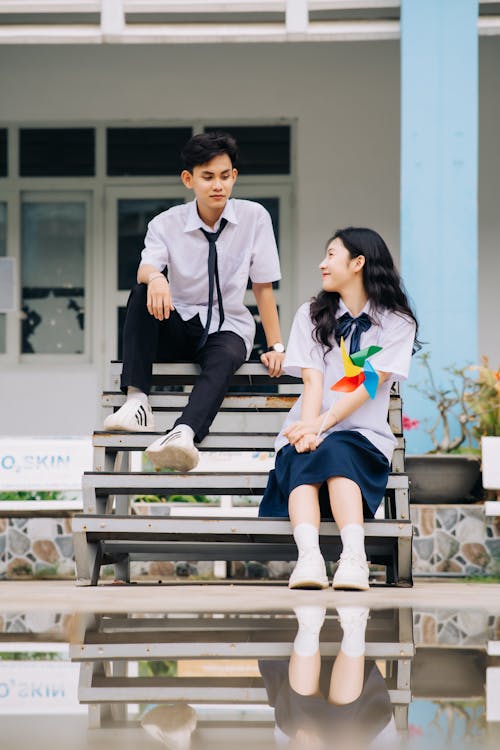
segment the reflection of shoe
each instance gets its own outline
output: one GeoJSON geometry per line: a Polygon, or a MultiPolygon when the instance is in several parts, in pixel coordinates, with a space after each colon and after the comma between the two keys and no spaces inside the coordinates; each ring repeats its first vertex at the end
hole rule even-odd
{"type": "Polygon", "coordinates": [[[326,613],[326,608],[320,605],[304,605],[300,606],[294,607],[294,612],[296,616],[299,628],[319,633],[323,624],[326,613]]]}
{"type": "Polygon", "coordinates": [[[159,741],[170,750],[187,750],[191,744],[191,736],[196,727],[196,714],[194,710],[188,703],[178,702],[167,705],[159,705],[147,712],[141,719],[141,724],[148,734],[159,741]]]}
{"type": "Polygon", "coordinates": [[[146,432],[155,430],[153,413],[148,401],[144,404],[139,398],[130,398],[114,413],[108,416],[104,421],[104,430],[116,431],[139,432],[146,432]]]}
{"type": "Polygon", "coordinates": [[[365,556],[348,550],[344,550],[341,555],[339,562],[338,567],[333,579],[332,585],[334,589],[363,590],[369,590],[369,573],[368,564],[365,556]]]}
{"type": "Polygon", "coordinates": [[[329,584],[324,560],[319,549],[314,549],[299,556],[297,563],[290,577],[288,586],[292,589],[299,588],[320,589],[327,588],[329,584]]]}
{"type": "Polygon", "coordinates": [[[337,607],[339,622],[343,632],[343,637],[341,645],[341,650],[347,655],[353,657],[357,657],[365,654],[365,633],[370,610],[366,607],[344,606],[342,607],[337,607]]]}
{"type": "Polygon", "coordinates": [[[174,427],[172,431],[156,440],[145,450],[148,457],[157,468],[168,468],[182,472],[187,472],[195,468],[199,460],[199,453],[195,446],[192,438],[184,430],[179,430],[174,427]]]}

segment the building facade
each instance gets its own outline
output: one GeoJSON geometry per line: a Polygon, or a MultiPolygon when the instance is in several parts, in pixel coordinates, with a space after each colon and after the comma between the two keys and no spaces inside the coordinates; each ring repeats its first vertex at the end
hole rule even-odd
{"type": "Polygon", "coordinates": [[[222,2],[24,3],[24,17],[17,3],[0,2],[0,255],[13,259],[13,278],[9,263],[3,262],[4,298],[13,287],[14,309],[0,314],[0,434],[5,435],[86,435],[99,423],[99,393],[107,381],[108,361],[119,357],[119,333],[128,290],[134,278],[147,220],[161,210],[188,197],[179,180],[178,149],[191,134],[216,126],[236,133],[243,155],[235,196],[260,200],[270,210],[278,239],[284,278],[277,293],[285,334],[296,308],[319,288],[318,266],[328,237],[336,228],[353,224],[373,227],[383,235],[404,273],[423,325],[422,339],[439,342],[439,364],[469,362],[486,353],[495,364],[499,357],[497,288],[500,275],[500,215],[498,127],[500,120],[500,26],[488,3],[457,0],[386,2],[235,2],[233,12],[222,14],[222,2]],[[453,122],[442,126],[437,146],[419,138],[418,112],[428,109],[431,124],[441,126],[446,114],[428,103],[429,86],[418,87],[408,71],[421,68],[424,81],[435,73],[424,63],[431,47],[442,49],[443,80],[437,83],[438,95],[453,77],[458,45],[464,35],[477,41],[470,47],[471,80],[455,86],[453,102],[462,100],[453,122]],[[436,196],[450,194],[450,178],[471,186],[465,200],[478,211],[464,211],[462,188],[454,204],[427,225],[420,165],[432,158],[439,165],[429,189],[436,196]],[[457,295],[473,331],[451,330],[446,312],[457,295]],[[442,182],[446,159],[465,160],[468,168],[442,182]],[[451,227],[461,217],[459,236],[446,234],[439,222],[451,227]],[[426,50],[426,24],[440,29],[426,50]],[[433,14],[436,9],[449,12],[444,28],[433,14]],[[446,142],[456,138],[456,150],[448,156],[446,142]],[[404,12],[417,14],[408,26],[404,12]],[[426,284],[437,273],[441,282],[426,284]]]}

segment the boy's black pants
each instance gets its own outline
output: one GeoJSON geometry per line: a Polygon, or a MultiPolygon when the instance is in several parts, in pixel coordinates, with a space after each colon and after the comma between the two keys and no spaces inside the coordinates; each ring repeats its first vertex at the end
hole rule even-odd
{"type": "Polygon", "coordinates": [[[166,320],[159,321],[147,311],[147,285],[139,284],[133,287],[128,301],[123,336],[123,366],[121,380],[121,389],[125,394],[128,386],[134,386],[149,395],[152,381],[152,363],[159,362],[191,361],[200,365],[201,371],[192,389],[185,409],[174,425],[181,423],[189,425],[193,429],[196,441],[201,441],[206,436],[228,390],[232,376],[246,359],[246,348],[243,338],[234,332],[222,331],[210,334],[204,347],[198,350],[197,346],[204,329],[198,315],[185,322],[175,309],[166,320]]]}

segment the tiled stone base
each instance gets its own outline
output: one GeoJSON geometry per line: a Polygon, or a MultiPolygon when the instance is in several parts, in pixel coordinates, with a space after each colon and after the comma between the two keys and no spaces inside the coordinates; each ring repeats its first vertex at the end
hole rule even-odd
{"type": "Polygon", "coordinates": [[[500,575],[500,518],[486,518],[483,505],[413,505],[411,509],[411,516],[414,526],[413,559],[413,571],[415,576],[477,576],[500,575]]]}
{"type": "Polygon", "coordinates": [[[487,612],[467,610],[462,611],[438,609],[415,609],[413,613],[414,633],[415,646],[448,646],[468,648],[486,647],[488,640],[497,640],[500,629],[500,617],[488,615],[487,612]]]}
{"type": "Polygon", "coordinates": [[[74,578],[74,564],[71,528],[71,518],[69,514],[65,517],[12,517],[0,518],[0,578],[11,579],[41,577],[74,578]]]}
{"type": "MultiPolygon", "coordinates": [[[[411,515],[414,526],[414,555],[413,568],[415,576],[477,576],[500,575],[500,518],[487,518],[481,505],[423,505],[412,506],[411,515]]],[[[0,517],[0,578],[14,579],[39,577],[74,578],[74,564],[70,512],[64,517],[0,517]]],[[[132,563],[132,578],[150,578],[154,580],[189,577],[197,577],[202,580],[213,578],[213,562],[146,562],[132,563]]],[[[236,562],[231,564],[230,577],[237,579],[287,579],[294,563],[276,562],[236,562]]],[[[107,574],[112,576],[113,570],[109,567],[107,574]]]]}

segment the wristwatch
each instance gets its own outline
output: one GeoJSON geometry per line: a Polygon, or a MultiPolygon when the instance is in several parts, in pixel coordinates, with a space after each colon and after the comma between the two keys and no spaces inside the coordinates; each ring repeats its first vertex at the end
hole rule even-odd
{"type": "Polygon", "coordinates": [[[280,342],[278,342],[268,347],[267,351],[273,351],[277,353],[283,353],[285,352],[285,348],[283,344],[280,342]]]}

